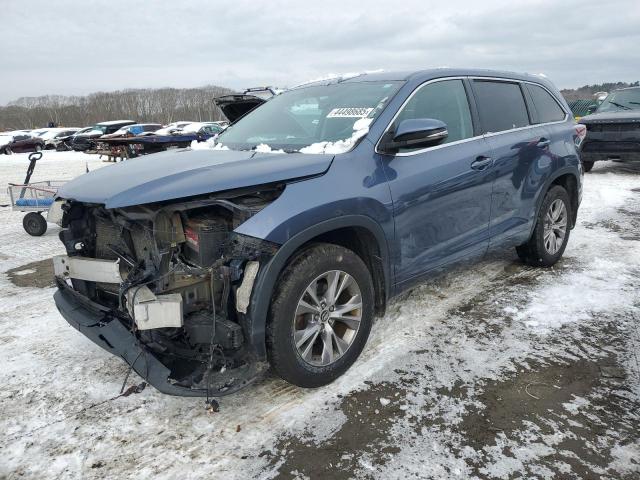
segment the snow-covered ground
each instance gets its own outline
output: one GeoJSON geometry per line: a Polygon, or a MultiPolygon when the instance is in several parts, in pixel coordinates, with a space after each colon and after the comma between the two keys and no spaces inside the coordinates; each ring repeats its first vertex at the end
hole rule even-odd
{"type": "MultiPolygon", "coordinates": [[[[238,394],[222,399],[219,413],[207,412],[203,400],[163,396],[149,387],[139,394],[116,398],[127,370],[124,363],[92,344],[59,316],[52,302],[53,289],[36,281],[47,268],[49,257],[62,252],[55,225],[41,238],[30,237],[22,230],[21,214],[0,206],[0,478],[234,478],[638,478],[640,474],[640,185],[640,167],[604,162],[586,176],[583,203],[563,261],[551,270],[539,270],[522,265],[509,250],[470,267],[462,267],[419,287],[390,306],[385,317],[377,321],[366,349],[354,367],[334,384],[318,390],[301,390],[269,375],[238,394]]],[[[47,153],[33,179],[69,178],[105,164],[87,154],[47,153]]],[[[21,182],[26,168],[26,154],[0,158],[0,179],[21,182]]],[[[131,377],[129,385],[142,381],[131,377]]]]}

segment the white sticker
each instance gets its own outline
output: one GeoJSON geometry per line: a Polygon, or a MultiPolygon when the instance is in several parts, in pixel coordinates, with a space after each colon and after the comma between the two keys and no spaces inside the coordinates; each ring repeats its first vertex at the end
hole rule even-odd
{"type": "Polygon", "coordinates": [[[336,108],[332,110],[327,114],[326,118],[359,118],[366,117],[369,113],[373,111],[373,108],[351,107],[343,107],[341,108],[336,108]]]}

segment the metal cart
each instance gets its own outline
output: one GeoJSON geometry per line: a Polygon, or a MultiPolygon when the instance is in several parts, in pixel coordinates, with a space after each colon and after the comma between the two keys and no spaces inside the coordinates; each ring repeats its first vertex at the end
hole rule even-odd
{"type": "Polygon", "coordinates": [[[41,236],[47,231],[47,222],[42,212],[48,212],[49,208],[52,204],[57,191],[65,182],[51,180],[29,183],[31,177],[36,163],[42,156],[42,152],[37,152],[29,155],[30,162],[25,179],[24,184],[14,184],[10,183],[8,186],[8,193],[11,201],[12,209],[16,211],[27,212],[23,220],[23,226],[26,232],[33,236],[41,236]]]}

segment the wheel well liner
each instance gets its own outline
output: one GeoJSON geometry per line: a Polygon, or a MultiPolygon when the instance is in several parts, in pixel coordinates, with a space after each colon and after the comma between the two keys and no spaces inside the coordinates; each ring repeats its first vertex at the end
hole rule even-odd
{"type": "Polygon", "coordinates": [[[267,264],[261,267],[255,281],[246,323],[248,331],[249,342],[260,359],[266,358],[265,332],[269,307],[275,286],[281,272],[291,257],[301,249],[312,243],[318,242],[333,243],[349,248],[361,257],[372,273],[376,295],[376,313],[383,314],[391,283],[388,246],[382,227],[372,218],[361,215],[346,215],[319,223],[291,237],[276,253],[267,264]]]}

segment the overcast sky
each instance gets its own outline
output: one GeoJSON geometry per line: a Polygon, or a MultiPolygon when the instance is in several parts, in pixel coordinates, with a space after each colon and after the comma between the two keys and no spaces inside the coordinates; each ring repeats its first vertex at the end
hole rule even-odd
{"type": "Polygon", "coordinates": [[[50,94],[84,94],[97,91],[144,87],[189,87],[213,84],[239,89],[260,85],[288,86],[328,74],[370,70],[412,70],[437,66],[494,68],[547,74],[560,88],[609,81],[634,81],[640,79],[640,0],[602,2],[586,0],[540,1],[435,1],[321,0],[316,2],[276,0],[265,2],[235,0],[223,1],[156,0],[152,1],[112,0],[102,1],[0,0],[0,105],[22,96],[50,94]]]}

